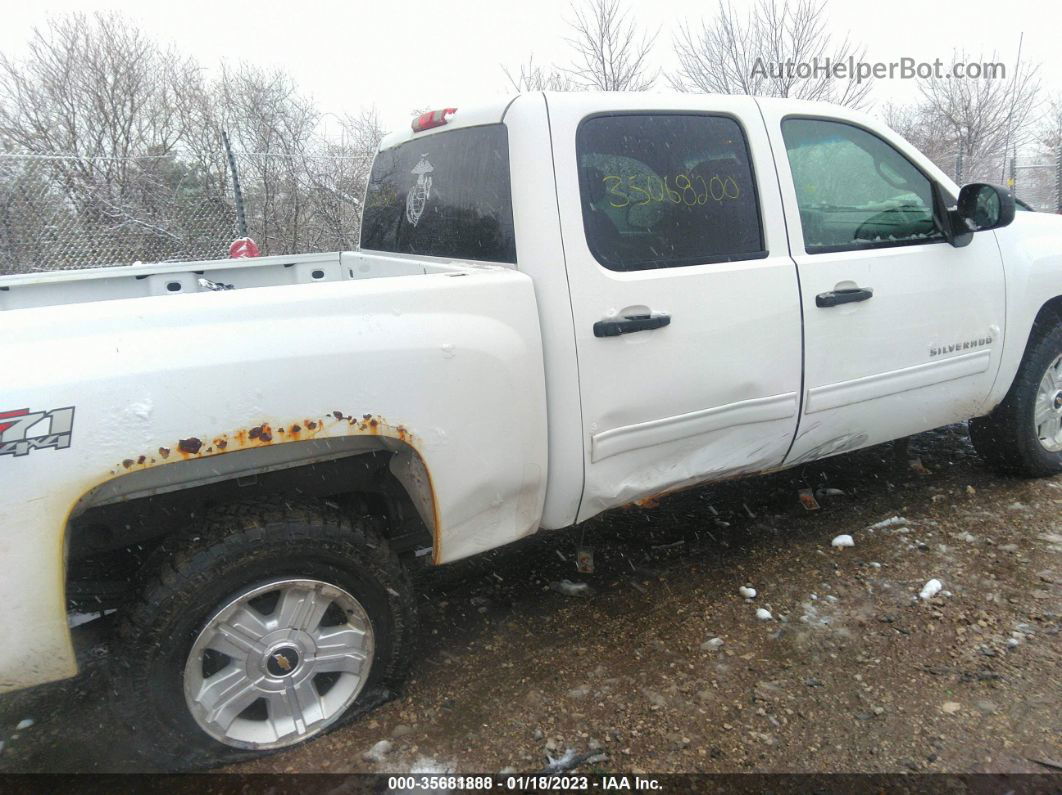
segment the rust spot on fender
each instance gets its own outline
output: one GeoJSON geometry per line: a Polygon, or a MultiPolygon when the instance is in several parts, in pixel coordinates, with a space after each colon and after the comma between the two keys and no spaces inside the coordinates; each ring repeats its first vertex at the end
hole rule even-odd
{"type": "Polygon", "coordinates": [[[273,437],[272,431],[270,426],[267,422],[250,429],[248,433],[249,438],[256,440],[261,443],[268,443],[272,441],[273,437]]]}
{"type": "MultiPolygon", "coordinates": [[[[379,415],[363,414],[360,421],[355,414],[335,410],[325,414],[323,418],[310,419],[275,425],[267,421],[245,428],[241,428],[207,437],[209,442],[195,436],[179,439],[175,445],[183,460],[198,458],[278,443],[322,437],[340,437],[354,435],[372,435],[394,438],[416,446],[416,436],[403,425],[393,425],[379,415]]],[[[118,471],[145,468],[168,459],[172,451],[170,447],[163,446],[158,448],[159,461],[144,455],[123,460],[118,471]]]]}
{"type": "Polygon", "coordinates": [[[203,443],[199,438],[193,437],[179,440],[178,444],[178,448],[180,452],[190,455],[194,455],[198,453],[202,447],[203,443]]]}
{"type": "MultiPolygon", "coordinates": [[[[183,460],[203,458],[280,443],[306,440],[316,438],[341,438],[349,436],[371,435],[399,440],[417,449],[420,440],[403,424],[392,424],[379,415],[363,414],[359,420],[356,414],[333,410],[317,417],[272,424],[266,420],[249,427],[203,436],[212,442],[207,444],[197,435],[177,440],[176,447],[183,460]]],[[[159,460],[143,455],[123,460],[120,466],[109,471],[112,477],[126,471],[134,471],[165,463],[172,451],[172,447],[160,446],[158,452],[159,460]]],[[[441,560],[439,509],[430,472],[425,469],[427,485],[432,497],[433,522],[435,527],[433,561],[441,560]]]]}

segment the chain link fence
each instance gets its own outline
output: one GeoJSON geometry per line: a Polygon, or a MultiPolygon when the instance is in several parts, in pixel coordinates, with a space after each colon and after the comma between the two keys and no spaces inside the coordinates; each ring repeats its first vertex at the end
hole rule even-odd
{"type": "MultiPolygon", "coordinates": [[[[240,235],[230,162],[223,150],[196,157],[185,154],[146,155],[122,159],[0,153],[0,274],[153,262],[184,261],[227,257],[229,244],[240,235]]],[[[371,156],[318,152],[289,154],[235,153],[232,160],[239,177],[247,234],[256,241],[263,255],[345,250],[356,246],[360,231],[361,202],[371,162],[371,156]]],[[[943,153],[934,160],[960,183],[983,181],[1011,184],[1016,196],[1039,212],[1062,212],[1062,156],[981,156],[975,162],[956,153],[943,153]]]]}
{"type": "MultiPolygon", "coordinates": [[[[0,153],[0,274],[18,273],[146,262],[183,261],[226,257],[231,240],[239,236],[231,167],[225,152],[219,151],[196,157],[176,154],[136,156],[122,159],[0,153]]],[[[238,173],[248,236],[255,239],[263,255],[351,249],[357,242],[360,228],[360,204],[372,158],[325,153],[236,153],[232,160],[238,173]]]]}
{"type": "Polygon", "coordinates": [[[1006,185],[1011,188],[1015,196],[1037,212],[1062,213],[1062,151],[1056,155],[1049,153],[1017,156],[998,153],[983,155],[973,158],[960,152],[948,152],[932,159],[960,185],[973,182],[987,182],[1006,185]]]}

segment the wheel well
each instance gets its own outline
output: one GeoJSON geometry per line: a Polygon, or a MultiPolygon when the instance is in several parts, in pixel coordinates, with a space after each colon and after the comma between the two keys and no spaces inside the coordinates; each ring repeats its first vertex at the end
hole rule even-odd
{"type": "Polygon", "coordinates": [[[1062,295],[1053,298],[1045,303],[1038,313],[1034,321],[1034,335],[1040,329],[1039,333],[1045,333],[1042,329],[1050,330],[1055,325],[1062,324],[1062,295]]]}
{"type": "Polygon", "coordinates": [[[95,611],[120,606],[144,560],[166,537],[189,529],[213,506],[234,502],[251,502],[280,495],[317,499],[353,517],[373,517],[395,551],[401,555],[413,555],[433,544],[432,533],[407,490],[391,469],[396,453],[390,450],[377,450],[348,456],[233,476],[181,488],[88,506],[72,517],[67,529],[67,602],[72,609],[95,611]]]}

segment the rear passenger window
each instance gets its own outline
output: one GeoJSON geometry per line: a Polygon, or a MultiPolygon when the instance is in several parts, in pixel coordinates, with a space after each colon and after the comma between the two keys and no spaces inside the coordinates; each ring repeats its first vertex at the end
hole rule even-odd
{"type": "Polygon", "coordinates": [[[507,132],[502,123],[429,134],[379,152],[374,160],[367,189],[362,225],[361,247],[370,250],[508,263],[516,263],[507,132]]]}
{"type": "Polygon", "coordinates": [[[735,121],[727,117],[689,114],[628,114],[593,117],[580,124],[576,140],[584,225],[588,245],[595,258],[608,269],[623,271],[682,266],[766,257],[751,162],[743,131],[735,121]]]}

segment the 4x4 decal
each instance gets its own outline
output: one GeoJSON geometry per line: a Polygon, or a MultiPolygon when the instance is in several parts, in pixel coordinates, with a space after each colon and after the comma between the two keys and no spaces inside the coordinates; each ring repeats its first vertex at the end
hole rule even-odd
{"type": "Polygon", "coordinates": [[[34,450],[51,448],[64,449],[70,447],[74,414],[74,407],[66,407],[49,411],[32,411],[27,408],[4,411],[0,411],[0,456],[6,455],[23,456],[34,450]]]}

